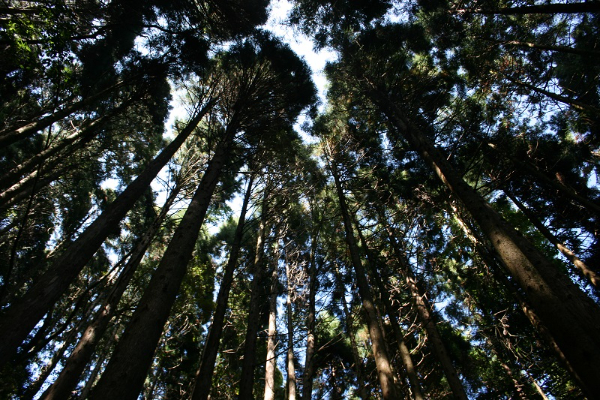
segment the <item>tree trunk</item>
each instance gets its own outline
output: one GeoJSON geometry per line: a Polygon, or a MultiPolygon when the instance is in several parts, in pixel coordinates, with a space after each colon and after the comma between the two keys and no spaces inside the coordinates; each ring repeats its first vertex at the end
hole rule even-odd
{"type": "Polygon", "coordinates": [[[58,121],[78,111],[83,107],[92,103],[109,95],[115,90],[125,85],[125,82],[121,81],[114,85],[97,93],[72,104],[47,116],[41,118],[37,120],[21,126],[17,128],[10,128],[0,131],[0,146],[7,146],[48,127],[58,121]]]}
{"type": "Polygon", "coordinates": [[[253,399],[254,370],[256,362],[256,344],[260,323],[260,308],[259,303],[263,291],[261,286],[265,270],[264,261],[265,241],[267,234],[267,226],[268,211],[267,202],[268,190],[264,190],[261,218],[256,248],[256,252],[253,269],[253,279],[251,285],[251,293],[245,340],[242,367],[239,386],[238,400],[249,400],[253,399]]]}
{"type": "Polygon", "coordinates": [[[141,175],[137,177],[77,239],[62,255],[58,257],[44,274],[32,286],[22,298],[15,300],[0,318],[0,334],[2,338],[0,342],[0,366],[4,365],[16,352],[18,348],[38,322],[69,287],[110,233],[144,192],[159,172],[179,148],[214,104],[212,99],[201,109],[182,132],[151,162],[141,175]]]}
{"type": "Polygon", "coordinates": [[[229,257],[220,286],[215,309],[212,321],[205,343],[199,367],[195,379],[195,385],[192,394],[192,400],[207,400],[210,394],[215,363],[217,356],[220,341],[230,292],[232,286],[234,273],[239,256],[242,241],[246,215],[255,176],[251,174],[249,179],[233,241],[229,255],[229,257]]]}
{"type": "Polygon", "coordinates": [[[237,128],[230,124],[227,129],[224,137],[218,145],[195,193],[141,299],[100,380],[91,395],[90,399],[107,399],[114,398],[135,400],[142,390],[144,381],[165,324],[184,277],[212,197],[224,166],[228,161],[230,151],[237,128]]]}
{"type": "Polygon", "coordinates": [[[286,259],[287,292],[287,300],[286,304],[287,312],[288,346],[287,351],[287,382],[286,386],[287,390],[287,400],[296,400],[296,379],[294,359],[294,331],[293,320],[292,297],[292,293],[295,291],[290,276],[291,270],[290,272],[289,264],[286,259]]]}
{"type": "Polygon", "coordinates": [[[83,371],[93,355],[97,346],[107,329],[110,321],[116,312],[118,304],[129,283],[142,260],[149,245],[160,228],[163,221],[168,213],[178,194],[179,188],[172,190],[160,213],[148,230],[140,239],[130,256],[113,288],[109,288],[110,292],[98,311],[94,320],[86,329],[73,351],[65,363],[64,367],[56,381],[48,388],[40,398],[42,400],[57,400],[68,398],[69,394],[75,389],[83,371]]]}
{"type": "Polygon", "coordinates": [[[367,253],[368,261],[370,267],[369,269],[373,278],[381,294],[381,299],[385,312],[388,316],[395,336],[398,343],[401,360],[407,374],[414,400],[425,400],[418,375],[408,348],[404,340],[404,334],[395,313],[390,299],[391,297],[385,285],[382,281],[378,270],[376,267],[376,258],[371,251],[355,218],[355,223],[358,235],[362,245],[367,253]]]}
{"type": "Polygon", "coordinates": [[[464,204],[496,250],[511,275],[527,295],[533,307],[576,372],[575,378],[589,396],[593,397],[595,393],[600,393],[600,365],[596,362],[600,357],[600,308],[590,299],[566,276],[559,271],[552,262],[521,236],[472,188],[465,182],[443,155],[423,132],[404,117],[400,109],[391,102],[385,93],[377,90],[370,91],[375,102],[414,149],[421,153],[426,162],[431,166],[440,179],[464,204]]]}
{"type": "Polygon", "coordinates": [[[464,400],[468,399],[462,383],[459,377],[437,328],[435,321],[431,312],[431,307],[423,291],[419,288],[419,284],[406,257],[399,244],[391,227],[384,222],[387,228],[390,244],[399,264],[401,272],[408,286],[420,320],[427,334],[428,339],[432,344],[433,351],[443,370],[449,385],[456,399],[464,400]]]}
{"type": "Polygon", "coordinates": [[[273,262],[273,269],[271,277],[271,286],[269,298],[269,314],[268,325],[267,350],[265,372],[265,383],[264,400],[274,400],[275,396],[275,374],[277,363],[276,346],[277,348],[277,302],[279,287],[278,264],[279,259],[277,239],[279,234],[276,231],[275,238],[276,242],[274,247],[273,262]]]}
{"type": "Polygon", "coordinates": [[[555,236],[550,231],[526,206],[510,193],[506,190],[504,190],[509,199],[516,205],[543,236],[552,244],[577,268],[577,272],[591,283],[596,289],[600,289],[600,277],[582,261],[578,258],[576,254],[571,250],[555,236]]]}
{"type": "Polygon", "coordinates": [[[362,304],[365,314],[371,340],[371,344],[383,397],[384,400],[399,399],[400,397],[394,381],[394,376],[378,319],[370,287],[366,277],[366,273],[362,265],[358,247],[352,231],[352,224],[339,178],[337,168],[334,160],[330,160],[330,168],[333,176],[340,205],[340,209],[344,223],[346,240],[349,248],[353,266],[355,271],[358,289],[362,304]]]}
{"type": "Polygon", "coordinates": [[[113,117],[126,110],[133,101],[127,101],[110,112],[88,123],[83,127],[72,134],[60,140],[58,144],[48,148],[29,158],[19,165],[15,166],[5,173],[0,178],[0,188],[5,188],[18,182],[24,180],[26,173],[29,177],[38,168],[40,164],[61,152],[68,147],[70,155],[77,149],[82,147],[94,138],[102,127],[113,117]]]}
{"type": "MultiPolygon", "coordinates": [[[[351,312],[348,308],[345,295],[345,289],[343,289],[341,300],[343,308],[345,326],[350,340],[354,362],[355,372],[357,379],[357,392],[360,399],[365,400],[369,399],[369,395],[365,384],[366,382],[363,371],[363,363],[359,355],[358,348],[353,330],[354,320],[351,312]]],[[[339,271],[336,270],[336,276],[341,283],[341,277],[339,271]]],[[[342,284],[342,288],[346,287],[342,284]]]]}
{"type": "Polygon", "coordinates": [[[307,326],[307,337],[305,357],[305,367],[302,379],[302,400],[311,400],[312,394],[314,370],[314,357],[316,341],[316,292],[318,288],[316,265],[316,251],[318,231],[312,231],[311,239],[311,243],[309,267],[308,275],[309,283],[307,326]]]}

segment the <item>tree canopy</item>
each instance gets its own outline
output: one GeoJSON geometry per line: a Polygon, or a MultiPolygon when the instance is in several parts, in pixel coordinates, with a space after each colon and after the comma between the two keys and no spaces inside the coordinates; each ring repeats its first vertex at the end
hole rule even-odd
{"type": "Polygon", "coordinates": [[[0,6],[0,238],[0,397],[8,399],[362,399],[595,399],[600,391],[600,9],[596,1],[366,1],[294,0],[284,22],[292,32],[310,38],[315,49],[333,51],[337,58],[326,65],[327,98],[320,102],[308,63],[265,27],[272,4],[264,0],[10,1],[0,6]]]}

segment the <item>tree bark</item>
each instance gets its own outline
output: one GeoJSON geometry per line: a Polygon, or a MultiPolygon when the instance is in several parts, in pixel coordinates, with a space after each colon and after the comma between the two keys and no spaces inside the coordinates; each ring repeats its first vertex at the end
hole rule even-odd
{"type": "Polygon", "coordinates": [[[211,100],[200,110],[187,126],[147,167],[117,198],[77,239],[62,255],[58,257],[44,274],[32,286],[22,298],[15,300],[0,318],[0,334],[2,338],[0,342],[0,366],[4,365],[16,352],[18,348],[38,322],[69,287],[109,234],[122,219],[147,188],[159,172],[193,131],[215,102],[211,100]]]}
{"type": "Polygon", "coordinates": [[[432,343],[433,351],[443,370],[449,385],[455,398],[462,400],[468,399],[462,383],[454,366],[439,332],[437,328],[436,323],[431,312],[431,307],[423,291],[422,291],[410,265],[404,253],[401,249],[393,230],[389,224],[385,224],[392,249],[400,266],[400,271],[404,278],[408,286],[420,320],[427,334],[428,340],[432,343]]]}
{"type": "Polygon", "coordinates": [[[404,334],[402,331],[390,300],[391,296],[381,278],[376,266],[376,258],[371,251],[361,231],[357,221],[355,220],[356,229],[362,245],[367,253],[370,272],[381,294],[381,299],[385,312],[388,316],[395,336],[398,343],[401,360],[407,374],[414,400],[425,400],[418,375],[409,350],[404,340],[404,334]]]}
{"type": "Polygon", "coordinates": [[[278,252],[278,247],[277,240],[278,234],[276,231],[275,238],[276,242],[274,247],[272,267],[273,269],[271,277],[271,286],[269,298],[269,316],[268,323],[267,346],[267,350],[265,372],[265,383],[264,400],[275,400],[275,374],[277,362],[276,348],[277,346],[277,302],[279,285],[278,264],[279,257],[278,252]]]}
{"type": "Polygon", "coordinates": [[[394,376],[389,357],[387,353],[383,336],[378,320],[373,298],[366,274],[361,262],[359,251],[352,229],[352,225],[343,191],[335,164],[335,160],[330,160],[330,169],[333,176],[340,205],[340,209],[344,224],[346,241],[349,248],[352,262],[356,276],[358,290],[366,316],[367,323],[371,340],[371,344],[383,397],[384,400],[399,399],[400,397],[394,381],[394,376]]]}
{"type": "Polygon", "coordinates": [[[67,360],[63,369],[57,379],[43,394],[39,399],[44,400],[58,400],[67,398],[75,388],[85,367],[89,362],[93,355],[97,346],[107,329],[110,321],[115,314],[119,302],[134,274],[142,260],[149,245],[160,228],[163,221],[175,200],[179,191],[177,187],[171,192],[160,213],[148,230],[140,239],[107,297],[98,311],[93,321],[89,324],[75,348],[67,360]]]}
{"type": "Polygon", "coordinates": [[[575,378],[587,394],[592,397],[600,391],[600,366],[595,360],[600,359],[600,308],[590,299],[566,276],[556,269],[553,263],[521,236],[472,188],[468,185],[426,135],[406,118],[398,107],[391,102],[385,93],[375,89],[369,91],[373,99],[397,130],[401,133],[413,148],[418,151],[444,184],[460,199],[492,244],[509,272],[525,293],[536,312],[576,372],[575,378]]]}
{"type": "Polygon", "coordinates": [[[296,379],[294,359],[294,332],[293,319],[292,296],[294,289],[290,275],[291,272],[288,261],[286,260],[287,293],[287,302],[286,300],[287,316],[288,342],[287,355],[287,382],[286,386],[287,390],[287,400],[296,400],[296,379]]]}
{"type": "Polygon", "coordinates": [[[114,85],[93,95],[76,102],[64,108],[30,123],[22,125],[17,128],[10,128],[0,131],[0,146],[7,146],[48,127],[58,121],[81,109],[81,108],[109,95],[115,90],[125,85],[125,82],[121,81],[114,85]]]}
{"type": "Polygon", "coordinates": [[[195,385],[192,394],[192,400],[207,400],[210,394],[215,363],[217,356],[220,341],[223,329],[224,320],[234,275],[238,260],[242,241],[246,215],[255,176],[251,174],[249,179],[233,241],[229,255],[229,257],[220,286],[213,318],[205,343],[199,367],[195,379],[195,385]]]}
{"type": "Polygon", "coordinates": [[[550,231],[526,206],[508,191],[504,190],[509,199],[517,206],[542,235],[562,253],[576,268],[580,275],[587,279],[596,289],[600,288],[600,277],[581,260],[577,256],[574,252],[570,249],[555,236],[550,231]]]}
{"type": "Polygon", "coordinates": [[[224,166],[227,162],[237,128],[232,124],[227,127],[223,140],[218,144],[214,154],[189,205],[143,295],[99,382],[89,398],[95,400],[115,398],[126,400],[136,400],[141,391],[147,372],[151,365],[154,353],[185,274],[212,197],[224,166]]]}
{"type": "Polygon", "coordinates": [[[316,341],[316,292],[318,288],[316,265],[316,248],[317,244],[318,230],[312,232],[311,241],[309,268],[308,274],[309,278],[309,285],[307,325],[307,337],[305,357],[305,367],[302,379],[302,400],[311,400],[312,394],[314,371],[314,357],[316,341]]]}
{"type": "Polygon", "coordinates": [[[265,271],[264,261],[265,241],[267,234],[267,227],[268,209],[267,204],[268,194],[268,190],[264,191],[260,225],[256,247],[256,251],[253,269],[253,279],[251,285],[251,292],[246,334],[245,338],[243,358],[241,374],[239,386],[238,399],[243,400],[253,399],[254,370],[256,362],[256,344],[260,323],[260,308],[259,303],[263,291],[261,286],[265,271]]]}

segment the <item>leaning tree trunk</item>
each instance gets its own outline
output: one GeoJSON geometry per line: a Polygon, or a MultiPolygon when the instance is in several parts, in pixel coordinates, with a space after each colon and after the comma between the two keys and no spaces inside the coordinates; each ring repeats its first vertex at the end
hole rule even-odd
{"type": "Polygon", "coordinates": [[[250,301],[245,340],[242,367],[239,386],[238,399],[243,400],[253,399],[254,370],[256,362],[256,344],[260,323],[260,307],[259,302],[262,295],[262,280],[264,276],[265,269],[264,262],[265,240],[267,235],[267,224],[268,212],[267,201],[268,191],[265,189],[263,200],[261,217],[256,249],[256,253],[253,268],[253,279],[251,285],[250,301]]]}
{"type": "Polygon", "coordinates": [[[355,271],[358,290],[361,298],[362,304],[365,314],[371,340],[371,346],[377,370],[383,398],[384,400],[399,399],[400,397],[394,381],[394,376],[389,357],[387,353],[382,331],[377,316],[377,312],[373,301],[373,297],[361,259],[357,243],[352,230],[352,225],[345,198],[336,167],[335,162],[331,159],[330,167],[334,180],[338,197],[346,235],[346,239],[350,252],[353,267],[355,271]]]}
{"type": "Polygon", "coordinates": [[[249,179],[233,241],[229,255],[229,257],[220,286],[212,321],[204,346],[199,368],[196,374],[195,381],[195,385],[192,394],[192,400],[207,400],[210,394],[212,379],[224,322],[230,292],[242,242],[246,214],[253,185],[254,175],[252,173],[249,179]]]}
{"type": "Polygon", "coordinates": [[[110,233],[118,224],[144,192],[159,172],[175,153],[214,104],[212,99],[201,109],[185,128],[148,166],[67,249],[32,286],[22,298],[15,300],[0,318],[0,367],[10,360],[29,333],[54,304],[64,294],[86,264],[92,257],[110,233]]]}
{"type": "Polygon", "coordinates": [[[82,373],[92,357],[97,346],[109,326],[109,322],[115,314],[119,302],[135,273],[155,235],[159,230],[164,219],[168,213],[179,192],[179,186],[171,192],[160,213],[144,235],[139,240],[136,246],[131,253],[121,273],[109,294],[96,314],[95,318],[86,329],[73,351],[65,363],[64,367],[59,376],[55,381],[43,394],[39,399],[43,400],[58,400],[68,398],[70,394],[76,387],[82,373]]]}
{"type": "Polygon", "coordinates": [[[225,133],[225,136],[218,145],[195,193],[142,297],[99,382],[91,394],[90,399],[111,399],[136,400],[140,393],[163,329],[184,277],[212,197],[224,166],[227,162],[237,128],[230,124],[225,133]]]}
{"type": "Polygon", "coordinates": [[[445,185],[460,199],[496,250],[510,274],[526,294],[534,309],[575,371],[575,378],[590,398],[600,391],[600,365],[597,361],[600,357],[600,308],[549,260],[522,236],[517,233],[476,191],[465,182],[442,153],[420,129],[405,117],[400,109],[382,91],[369,89],[369,94],[392,124],[405,138],[413,148],[419,152],[445,185]]]}

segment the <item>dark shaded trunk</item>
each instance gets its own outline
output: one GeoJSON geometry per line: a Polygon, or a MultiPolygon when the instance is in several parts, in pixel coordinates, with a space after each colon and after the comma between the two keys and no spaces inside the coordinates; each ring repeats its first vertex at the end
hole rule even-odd
{"type": "Polygon", "coordinates": [[[119,223],[144,192],[159,172],[184,142],[212,106],[213,102],[211,101],[202,108],[186,127],[147,167],[142,174],[137,177],[75,241],[62,255],[57,258],[49,268],[32,286],[22,298],[15,300],[0,318],[0,334],[2,338],[0,342],[0,366],[4,365],[16,352],[18,348],[38,322],[68,289],[70,285],[77,277],[85,265],[93,256],[109,234],[119,223]]]}
{"type": "Polygon", "coordinates": [[[296,400],[296,379],[294,357],[294,331],[293,318],[292,295],[294,288],[290,275],[291,271],[288,260],[286,259],[287,292],[286,310],[287,312],[287,327],[288,331],[287,334],[288,338],[287,342],[287,382],[286,386],[287,392],[287,400],[296,400]]]}
{"type": "Polygon", "coordinates": [[[576,267],[579,274],[590,282],[597,289],[600,287],[600,277],[591,269],[571,250],[555,236],[550,231],[527,207],[508,191],[504,190],[509,199],[520,209],[527,218],[546,239],[551,243],[576,267]]]}
{"type": "Polygon", "coordinates": [[[205,343],[199,367],[195,379],[195,384],[192,395],[192,400],[207,400],[210,394],[212,379],[220,341],[222,334],[224,322],[229,296],[233,281],[234,273],[238,259],[242,241],[246,215],[252,189],[254,178],[252,173],[249,179],[233,241],[230,251],[228,260],[220,286],[212,321],[205,343]]]}
{"type": "Polygon", "coordinates": [[[355,272],[357,285],[362,304],[365,314],[371,340],[371,344],[373,355],[377,369],[379,382],[381,387],[383,400],[400,399],[394,380],[394,376],[380,325],[378,321],[377,312],[373,301],[373,297],[367,277],[361,261],[358,247],[352,229],[352,224],[341,184],[339,179],[338,172],[333,160],[330,160],[330,168],[334,179],[341,212],[345,229],[345,236],[350,252],[352,262],[355,272]]]}
{"type": "Polygon", "coordinates": [[[373,99],[390,121],[415,150],[419,152],[444,184],[460,199],[492,244],[509,272],[524,292],[538,315],[576,372],[575,378],[590,397],[600,392],[600,365],[596,362],[600,357],[600,308],[590,299],[566,276],[549,260],[524,238],[520,235],[471,187],[462,178],[427,136],[404,116],[400,109],[391,102],[385,93],[373,89],[370,93],[373,99]]]}
{"type": "Polygon", "coordinates": [[[370,274],[373,278],[379,290],[382,303],[386,314],[388,315],[390,323],[398,344],[399,348],[400,357],[407,374],[414,400],[425,400],[417,372],[408,348],[404,340],[404,334],[398,320],[390,299],[390,294],[382,280],[376,265],[376,258],[370,249],[360,229],[359,223],[355,220],[356,229],[363,247],[367,253],[369,265],[370,274]]]}
{"type": "Polygon", "coordinates": [[[230,151],[237,128],[230,124],[225,133],[225,136],[218,145],[203,177],[155,272],[122,337],[119,341],[107,366],[99,382],[91,394],[90,399],[112,399],[135,400],[139,396],[156,348],[185,274],[190,260],[213,194],[224,166],[228,161],[230,151]]]}
{"type": "Polygon", "coordinates": [[[56,122],[61,120],[86,106],[111,94],[120,87],[125,86],[125,82],[121,81],[110,87],[97,93],[65,107],[61,110],[56,111],[49,115],[42,117],[35,121],[17,127],[10,128],[0,131],[0,146],[7,146],[50,126],[56,122]]]}
{"type": "Polygon", "coordinates": [[[278,240],[278,232],[275,232],[275,243],[271,262],[273,270],[271,276],[271,285],[269,297],[269,312],[267,338],[267,350],[265,370],[265,381],[264,400],[275,400],[275,374],[277,362],[276,345],[277,347],[277,302],[279,287],[278,263],[279,259],[278,240]]]}
{"type": "Polygon", "coordinates": [[[307,337],[305,357],[305,365],[304,372],[302,376],[302,400],[311,400],[312,394],[314,371],[314,357],[316,341],[316,292],[318,288],[316,265],[316,251],[318,231],[312,232],[311,239],[310,260],[308,270],[309,284],[308,307],[308,312],[306,325],[307,329],[307,337]]]}
{"type": "Polygon", "coordinates": [[[268,190],[265,189],[264,193],[260,224],[256,248],[256,253],[253,268],[253,279],[251,285],[251,293],[243,355],[242,367],[239,386],[238,399],[243,400],[253,399],[254,370],[256,363],[256,347],[257,337],[261,321],[260,316],[260,300],[263,295],[262,282],[265,272],[264,257],[265,245],[265,241],[267,234],[267,222],[268,216],[267,197],[268,190]]]}
{"type": "Polygon", "coordinates": [[[432,309],[425,294],[421,289],[419,284],[407,259],[396,238],[395,234],[390,226],[386,224],[388,235],[392,249],[400,266],[400,270],[408,286],[420,320],[427,334],[428,339],[431,343],[436,358],[440,364],[455,398],[462,400],[468,400],[465,390],[446,348],[439,332],[431,311],[432,309]]]}
{"type": "Polygon", "coordinates": [[[66,399],[76,387],[82,373],[92,357],[109,324],[117,309],[118,304],[129,283],[142,260],[149,245],[160,228],[162,223],[178,194],[178,189],[174,189],[169,196],[159,215],[149,229],[140,239],[130,256],[121,273],[109,294],[98,311],[92,323],[87,327],[72,353],[66,361],[63,369],[57,379],[43,394],[39,399],[46,400],[66,399]]]}

